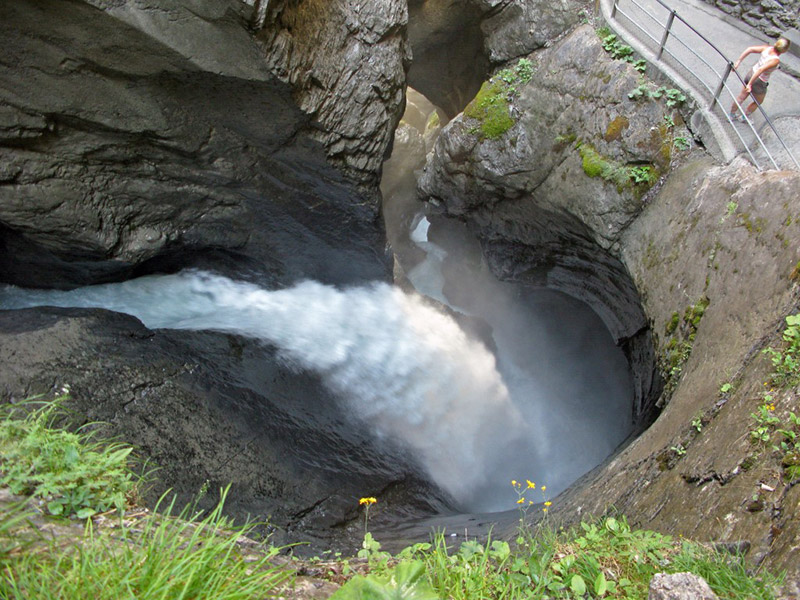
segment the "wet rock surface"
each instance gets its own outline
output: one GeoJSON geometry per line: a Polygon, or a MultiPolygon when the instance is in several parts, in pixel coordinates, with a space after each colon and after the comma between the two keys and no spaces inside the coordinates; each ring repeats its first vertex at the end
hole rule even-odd
{"type": "Polygon", "coordinates": [[[70,398],[66,405],[75,418],[75,425],[94,422],[100,436],[118,437],[133,445],[139,458],[157,470],[147,498],[152,504],[167,488],[177,492],[180,505],[193,499],[204,486],[210,491],[201,501],[203,508],[214,506],[219,488],[232,484],[225,510],[234,517],[269,521],[275,543],[309,542],[301,553],[333,548],[353,551],[361,534],[360,527],[347,528],[358,515],[358,497],[374,494],[394,507],[389,511],[374,510],[374,524],[441,511],[437,493],[415,475],[417,467],[400,449],[375,439],[343,412],[336,399],[324,391],[316,377],[299,371],[276,359],[274,350],[241,337],[207,332],[150,331],[134,318],[103,310],[44,308],[0,312],[0,401],[19,401],[41,393],[50,397],[68,385],[70,398]]]}
{"type": "Polygon", "coordinates": [[[449,0],[410,0],[408,4],[409,16],[409,41],[414,57],[408,76],[409,85],[423,94],[450,117],[456,116],[473,97],[493,66],[529,53],[543,46],[578,23],[583,3],[570,0],[561,0],[557,2],[510,0],[471,0],[464,2],[449,0]]]}
{"type": "MultiPolygon", "coordinates": [[[[229,272],[254,270],[278,283],[306,277],[333,283],[387,278],[375,188],[371,192],[333,167],[310,116],[296,106],[291,87],[272,74],[259,46],[248,32],[242,4],[202,1],[194,11],[167,3],[162,12],[149,5],[117,2],[104,11],[80,2],[20,2],[3,4],[0,25],[9,50],[0,66],[0,215],[0,279],[26,286],[69,287],[129,277],[133,272],[201,265],[229,272]]],[[[374,138],[370,151],[381,157],[389,142],[388,132],[374,138]]],[[[363,129],[352,132],[353,137],[370,138],[363,129]]]]}
{"type": "MultiPolygon", "coordinates": [[[[785,315],[799,312],[795,243],[800,237],[796,199],[800,184],[797,172],[756,172],[743,160],[719,168],[706,158],[694,158],[676,170],[621,239],[622,257],[641,293],[646,311],[653,324],[660,361],[670,356],[671,323],[705,297],[708,302],[682,361],[674,363],[663,401],[666,405],[656,422],[625,450],[555,501],[560,515],[570,520],[584,514],[599,514],[610,505],[626,514],[637,525],[705,541],[749,544],[748,560],[776,571],[787,568],[789,581],[799,575],[794,549],[800,541],[798,527],[798,486],[784,475],[779,455],[753,441],[750,433],[757,425],[752,415],[761,405],[771,366],[761,350],[767,346],[779,347],[785,315]]],[[[783,420],[800,409],[796,390],[790,389],[775,394],[775,415],[783,420]]]]}
{"type": "Polygon", "coordinates": [[[375,207],[380,200],[376,192],[383,160],[387,158],[392,137],[403,110],[406,74],[411,58],[406,36],[408,13],[405,0],[333,2],[326,0],[274,0],[269,2],[264,29],[256,34],[266,53],[267,65],[284,81],[290,82],[296,104],[319,125],[310,134],[325,147],[328,157],[341,171],[359,183],[375,207]]]}
{"type": "Polygon", "coordinates": [[[661,383],[653,370],[654,359],[647,331],[647,320],[639,302],[638,293],[614,249],[620,235],[642,209],[647,186],[640,186],[626,176],[611,180],[596,173],[588,176],[585,155],[620,172],[642,165],[656,173],[668,166],[672,150],[672,133],[663,125],[668,111],[661,102],[634,102],[626,96],[639,82],[639,73],[628,63],[610,58],[603,50],[595,30],[584,25],[550,48],[530,55],[534,75],[530,83],[518,82],[508,109],[515,123],[498,139],[481,139],[478,121],[463,114],[451,121],[442,133],[419,181],[419,194],[441,213],[468,221],[481,240],[487,260],[498,278],[560,289],[588,303],[600,315],[619,344],[625,348],[637,377],[635,418],[643,423],[653,416],[652,408],[661,383]]]}

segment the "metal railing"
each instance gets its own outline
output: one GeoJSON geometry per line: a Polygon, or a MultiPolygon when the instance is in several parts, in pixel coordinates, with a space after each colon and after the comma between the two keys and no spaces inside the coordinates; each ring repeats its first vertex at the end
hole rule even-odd
{"type": "MultiPolygon", "coordinates": [[[[610,17],[615,20],[622,15],[657,47],[655,51],[656,61],[663,62],[665,53],[687,74],[709,93],[706,97],[695,100],[708,102],[707,110],[712,110],[719,103],[724,116],[755,166],[761,171],[761,165],[755,154],[758,150],[753,143],[749,143],[733,123],[726,108],[720,104],[723,91],[727,93],[744,117],[748,132],[771,164],[773,169],[781,169],[741,104],[737,100],[739,90],[732,91],[727,82],[731,72],[735,74],[734,83],[745,87],[745,83],[733,67],[732,61],[710,41],[675,11],[661,0],[653,0],[667,12],[662,17],[666,17],[664,23],[636,0],[623,0],[627,4],[633,5],[626,12],[619,6],[622,0],[614,0],[610,17]],[[714,51],[706,54],[710,59],[700,55],[695,49],[702,45],[714,51]],[[692,66],[686,64],[688,55],[697,59],[692,66]],[[679,54],[685,55],[682,60],[679,54]]],[[[800,165],[780,135],[762,106],[756,103],[761,115],[797,169],[800,170],[800,165]]]]}

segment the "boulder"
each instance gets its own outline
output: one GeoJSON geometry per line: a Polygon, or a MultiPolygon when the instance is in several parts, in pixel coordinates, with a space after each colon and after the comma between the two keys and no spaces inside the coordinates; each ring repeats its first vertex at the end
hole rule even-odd
{"type": "Polygon", "coordinates": [[[691,573],[676,573],[672,574],[658,573],[652,578],[649,587],[648,600],[717,600],[717,597],[708,584],[702,577],[691,573]]]}

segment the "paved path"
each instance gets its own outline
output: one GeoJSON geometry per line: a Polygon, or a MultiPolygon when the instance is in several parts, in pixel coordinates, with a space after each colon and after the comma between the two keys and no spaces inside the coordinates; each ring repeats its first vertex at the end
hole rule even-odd
{"type": "MultiPolygon", "coordinates": [[[[734,74],[729,75],[720,95],[720,102],[709,109],[711,100],[729,61],[735,61],[746,47],[773,42],[763,34],[700,0],[619,0],[615,18],[611,18],[613,0],[599,0],[603,15],[609,25],[624,41],[696,100],[698,108],[692,119],[692,124],[699,133],[710,152],[727,163],[750,148],[756,162],[763,168],[773,168],[767,150],[781,168],[799,168],[786,152],[763,116],[757,111],[752,119],[753,128],[741,123],[731,124],[726,117],[733,99],[741,89],[741,84],[734,74]],[[674,19],[660,61],[657,54],[670,11],[674,10],[691,28],[678,19],[674,19]],[[760,147],[755,132],[764,140],[766,151],[760,147]],[[716,48],[703,41],[701,35],[711,42],[716,48]]],[[[769,89],[763,107],[778,132],[796,159],[800,163],[800,78],[791,75],[800,76],[800,58],[789,51],[782,56],[782,68],[771,76],[769,89]]],[[[757,56],[749,55],[738,70],[741,77],[756,62],[757,56]]]]}

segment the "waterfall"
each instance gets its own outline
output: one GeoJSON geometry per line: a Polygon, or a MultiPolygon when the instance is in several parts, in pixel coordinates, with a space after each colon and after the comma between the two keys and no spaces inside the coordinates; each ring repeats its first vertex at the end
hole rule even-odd
{"type": "MultiPolygon", "coordinates": [[[[273,291],[205,272],[190,271],[173,275],[149,276],[120,283],[97,285],[69,291],[20,289],[12,286],[0,287],[0,307],[8,309],[44,305],[71,307],[100,307],[137,316],[147,327],[223,331],[262,340],[278,348],[280,357],[296,367],[317,372],[352,420],[370,428],[376,436],[391,438],[409,448],[432,479],[465,507],[476,507],[475,490],[500,485],[495,479],[504,458],[501,451],[520,443],[523,447],[529,431],[496,367],[494,356],[480,343],[469,338],[453,319],[419,296],[384,283],[341,289],[306,280],[290,288],[273,291]]],[[[507,485],[508,474],[502,474],[503,485],[507,485]]]]}

